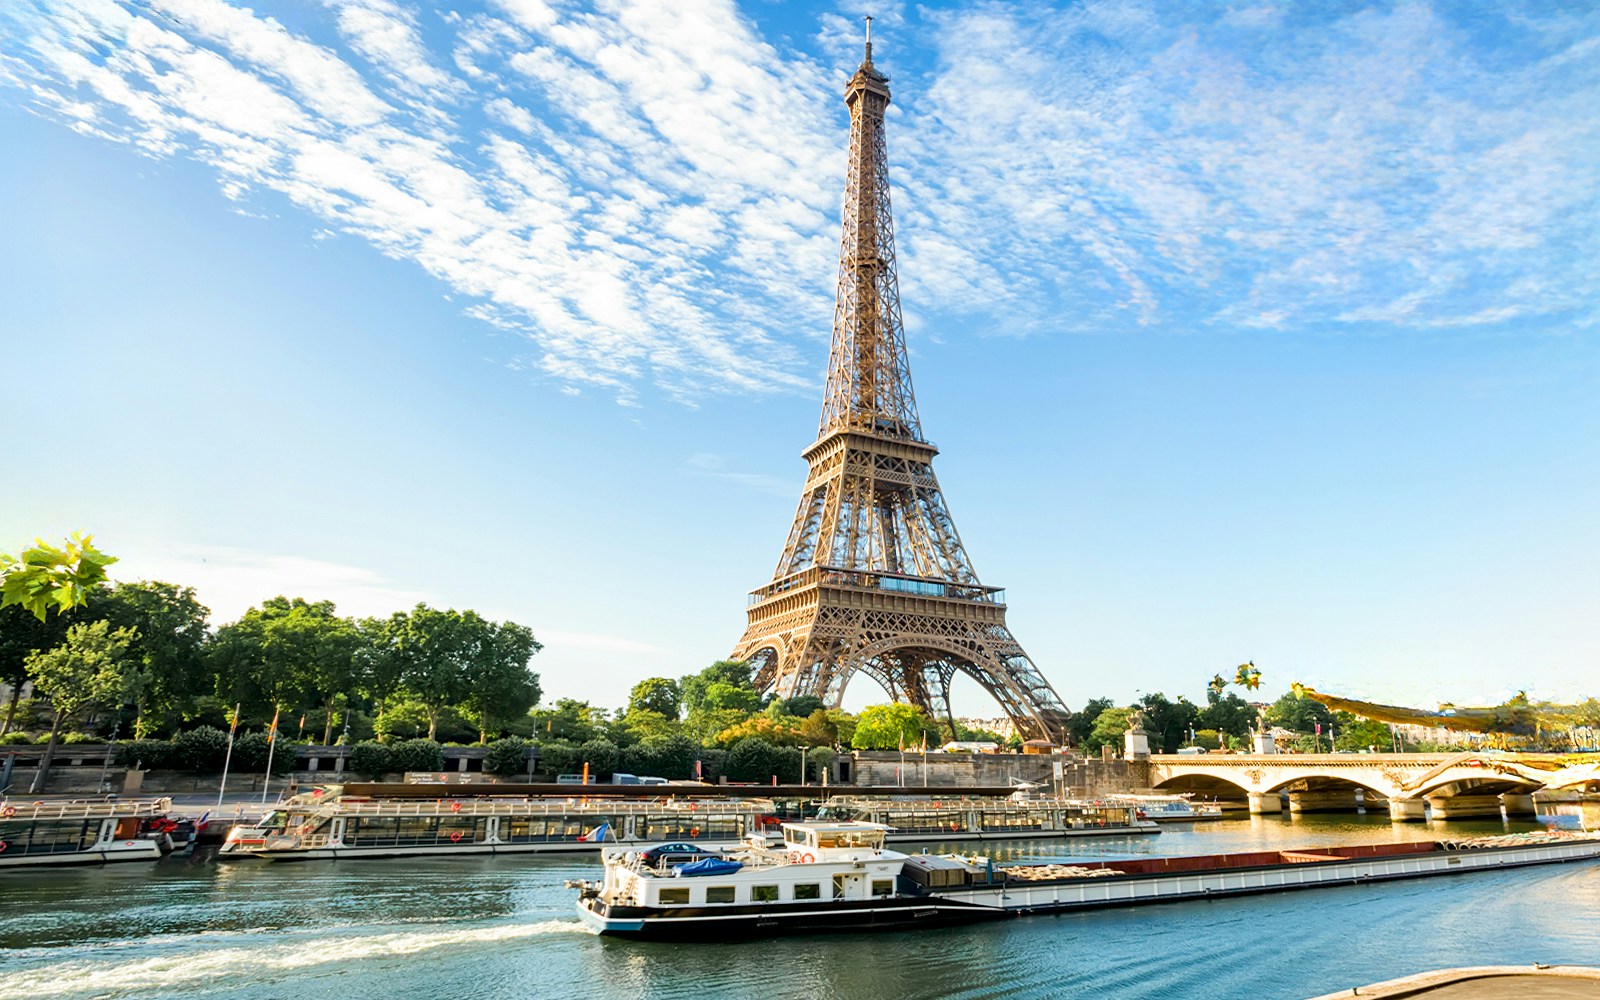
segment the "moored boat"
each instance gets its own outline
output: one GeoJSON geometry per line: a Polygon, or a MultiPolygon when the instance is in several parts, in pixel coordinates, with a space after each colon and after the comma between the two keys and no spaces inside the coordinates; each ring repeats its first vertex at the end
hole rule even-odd
{"type": "Polygon", "coordinates": [[[1162,903],[1497,870],[1545,864],[1600,860],[1600,834],[1565,832],[1200,856],[997,867],[987,858],[901,854],[882,847],[886,829],[875,823],[785,823],[783,850],[753,844],[724,856],[686,864],[650,864],[637,852],[608,852],[602,880],[567,883],[579,891],[578,916],[601,933],[641,938],[711,940],[792,932],[922,926],[1080,909],[1162,903]]]}
{"type": "Polygon", "coordinates": [[[171,845],[164,841],[164,820],[171,807],[170,798],[139,800],[105,801],[38,801],[24,804],[11,801],[0,802],[0,870],[158,860],[171,845]]]}
{"type": "Polygon", "coordinates": [[[218,855],[221,859],[314,860],[600,850],[604,845],[653,844],[671,840],[687,840],[727,848],[761,831],[760,818],[773,809],[766,800],[704,800],[669,797],[639,800],[497,796],[491,792],[426,799],[385,799],[344,795],[339,786],[324,786],[275,806],[257,821],[232,827],[218,855]]]}
{"type": "Polygon", "coordinates": [[[886,839],[890,843],[945,842],[1159,834],[1157,824],[1139,815],[1137,805],[1114,798],[1074,799],[1020,794],[1006,797],[926,797],[885,799],[836,796],[825,801],[818,818],[849,819],[881,824],[888,828],[886,839]]]}
{"type": "Polygon", "coordinates": [[[1136,809],[1139,817],[1157,823],[1194,822],[1204,820],[1221,819],[1223,814],[1219,804],[1205,802],[1195,803],[1189,795],[1131,794],[1119,794],[1106,797],[1109,801],[1128,804],[1136,809]]]}

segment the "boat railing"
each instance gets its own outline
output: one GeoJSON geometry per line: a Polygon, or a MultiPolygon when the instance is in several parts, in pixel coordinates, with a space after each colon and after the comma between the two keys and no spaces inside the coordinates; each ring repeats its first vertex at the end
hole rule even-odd
{"type": "Polygon", "coordinates": [[[95,801],[77,800],[53,802],[38,801],[26,804],[20,804],[8,801],[0,804],[0,819],[71,819],[86,818],[159,817],[172,810],[171,798],[152,799],[119,801],[95,801]]]}
{"type": "Polygon", "coordinates": [[[532,800],[476,800],[441,799],[437,800],[355,801],[337,800],[304,813],[309,818],[362,816],[385,817],[428,816],[562,816],[578,814],[603,817],[676,815],[691,816],[730,816],[751,817],[771,810],[758,804],[749,802],[734,803],[709,801],[679,802],[560,801],[532,800]]]}

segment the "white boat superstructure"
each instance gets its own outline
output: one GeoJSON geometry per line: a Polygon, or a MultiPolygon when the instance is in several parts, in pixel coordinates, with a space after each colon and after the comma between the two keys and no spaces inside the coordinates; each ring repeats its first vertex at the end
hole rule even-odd
{"type": "Polygon", "coordinates": [[[496,796],[383,799],[344,796],[335,790],[319,789],[278,806],[253,823],[231,829],[218,857],[296,860],[599,850],[604,845],[657,843],[676,839],[729,848],[760,832],[763,816],[771,813],[773,804],[765,800],[702,800],[671,797],[637,800],[496,796]]]}
{"type": "Polygon", "coordinates": [[[1194,802],[1191,796],[1184,794],[1172,795],[1150,794],[1107,795],[1109,801],[1132,806],[1140,818],[1159,823],[1174,822],[1192,822],[1201,820],[1222,818],[1222,808],[1216,803],[1194,802]]]}
{"type": "Polygon", "coordinates": [[[1046,839],[1092,836],[1145,835],[1160,832],[1156,824],[1139,816],[1137,804],[1114,797],[1098,799],[1072,799],[1021,791],[1008,797],[974,796],[883,798],[836,796],[828,799],[819,812],[821,817],[854,819],[889,826],[888,842],[952,842],[1019,839],[1046,839]]]}
{"type": "Polygon", "coordinates": [[[897,885],[907,855],[883,848],[887,826],[857,820],[783,823],[781,847],[769,847],[755,840],[725,853],[685,864],[655,863],[648,852],[608,851],[604,859],[604,877],[599,883],[568,883],[580,889],[579,916],[602,932],[627,933],[644,931],[661,936],[716,934],[721,927],[751,924],[783,924],[786,928],[905,923],[938,909],[931,900],[909,908],[897,885]]]}
{"type": "Polygon", "coordinates": [[[161,843],[150,836],[150,826],[171,811],[171,799],[165,798],[138,800],[103,801],[41,801],[22,803],[10,800],[0,801],[0,870],[118,862],[159,860],[163,853],[161,843]]]}

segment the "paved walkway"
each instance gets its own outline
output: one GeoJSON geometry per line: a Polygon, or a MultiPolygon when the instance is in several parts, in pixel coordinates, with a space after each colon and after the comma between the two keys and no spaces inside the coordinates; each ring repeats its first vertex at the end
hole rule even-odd
{"type": "Polygon", "coordinates": [[[1600,1000],[1600,968],[1573,966],[1535,966],[1474,967],[1440,970],[1326,994],[1312,1000],[1331,1000],[1348,997],[1401,999],[1413,997],[1437,1000],[1600,1000]]]}

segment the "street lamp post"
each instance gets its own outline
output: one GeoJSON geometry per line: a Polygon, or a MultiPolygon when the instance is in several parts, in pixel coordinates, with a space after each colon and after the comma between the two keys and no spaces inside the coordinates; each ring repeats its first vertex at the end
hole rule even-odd
{"type": "Polygon", "coordinates": [[[808,784],[806,766],[806,758],[809,747],[803,746],[801,749],[802,756],[801,781],[802,788],[808,784]]]}

